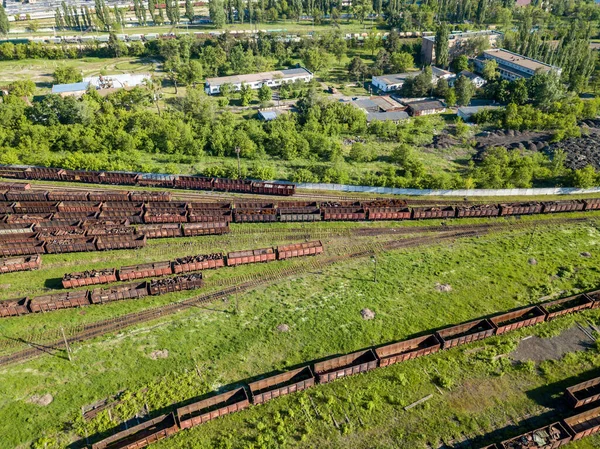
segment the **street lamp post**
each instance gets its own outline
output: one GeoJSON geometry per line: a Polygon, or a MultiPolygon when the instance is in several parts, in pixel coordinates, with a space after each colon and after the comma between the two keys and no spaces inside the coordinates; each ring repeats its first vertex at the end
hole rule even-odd
{"type": "Polygon", "coordinates": [[[373,254],[372,259],[374,263],[374,283],[378,282],[377,281],[377,258],[375,254],[374,256],[373,254]]]}

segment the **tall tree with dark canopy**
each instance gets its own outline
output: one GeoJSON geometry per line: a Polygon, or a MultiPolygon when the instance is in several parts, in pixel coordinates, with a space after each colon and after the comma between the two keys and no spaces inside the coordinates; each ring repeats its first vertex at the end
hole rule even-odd
{"type": "Polygon", "coordinates": [[[4,35],[8,34],[8,33],[10,29],[10,25],[3,6],[0,3],[0,34],[4,35]]]}
{"type": "Polygon", "coordinates": [[[436,64],[442,68],[446,68],[449,63],[449,31],[448,26],[445,22],[441,22],[436,31],[435,40],[435,44],[436,64]]]}

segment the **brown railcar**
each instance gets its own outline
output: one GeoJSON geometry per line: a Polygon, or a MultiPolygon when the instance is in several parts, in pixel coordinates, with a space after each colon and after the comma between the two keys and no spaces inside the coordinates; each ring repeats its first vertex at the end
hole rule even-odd
{"type": "Polygon", "coordinates": [[[102,172],[95,171],[75,170],[64,170],[62,176],[62,180],[67,181],[81,182],[88,183],[92,183],[99,184],[101,181],[102,172]]]}
{"type": "Polygon", "coordinates": [[[248,384],[251,394],[252,403],[256,405],[261,404],[275,398],[296,392],[301,391],[314,386],[315,382],[315,378],[309,366],[306,366],[280,374],[256,381],[248,384]]]}
{"type": "Polygon", "coordinates": [[[566,395],[573,408],[581,407],[600,400],[600,376],[595,378],[572,386],[566,389],[566,395]]]}
{"type": "Polygon", "coordinates": [[[61,293],[39,296],[40,297],[31,298],[30,303],[30,308],[31,312],[45,312],[54,310],[84,306],[89,305],[88,295],[88,291],[70,291],[72,292],[61,293]]]}
{"type": "Polygon", "coordinates": [[[22,201],[16,202],[13,206],[14,212],[17,214],[21,214],[40,213],[44,214],[53,213],[58,211],[58,203],[54,202],[42,201],[22,201]]]}
{"type": "Polygon", "coordinates": [[[277,247],[277,258],[280,260],[296,257],[300,257],[312,255],[317,255],[323,253],[323,246],[321,241],[310,241],[312,242],[299,243],[287,245],[282,245],[277,247]]]}
{"type": "Polygon", "coordinates": [[[128,266],[124,266],[119,269],[118,274],[119,280],[123,281],[127,280],[131,280],[169,275],[173,273],[170,262],[168,260],[163,262],[159,262],[128,266]]]}
{"type": "Polygon", "coordinates": [[[199,271],[207,269],[216,269],[225,266],[225,261],[222,253],[214,253],[214,254],[190,256],[175,259],[172,264],[173,273],[177,274],[186,272],[199,271]]]}
{"type": "Polygon", "coordinates": [[[135,185],[139,179],[139,175],[137,173],[121,172],[104,172],[100,175],[99,179],[102,184],[123,185],[135,185]]]}
{"type": "Polygon", "coordinates": [[[500,216],[509,215],[520,215],[537,214],[541,213],[542,209],[542,204],[538,202],[528,202],[524,203],[508,203],[500,205],[500,216]]]}
{"type": "Polygon", "coordinates": [[[52,220],[54,218],[54,214],[50,213],[42,213],[40,214],[13,214],[8,216],[6,222],[9,223],[13,223],[34,224],[52,220]]]}
{"type": "Polygon", "coordinates": [[[63,202],[61,201],[74,202],[85,202],[89,201],[89,192],[79,191],[60,191],[49,191],[47,196],[49,201],[56,201],[63,202]]]}
{"type": "Polygon", "coordinates": [[[34,190],[26,190],[22,191],[12,190],[8,190],[5,194],[7,201],[28,202],[43,202],[48,200],[46,191],[34,190]]]}
{"type": "Polygon", "coordinates": [[[174,414],[172,413],[167,415],[163,415],[135,426],[127,429],[98,442],[92,444],[92,449],[140,449],[145,447],[152,443],[163,439],[175,433],[179,430],[174,414]]]}
{"type": "Polygon", "coordinates": [[[366,219],[366,213],[364,209],[360,208],[355,208],[351,207],[347,208],[341,207],[321,207],[322,216],[324,221],[361,221],[366,219]]]}
{"type": "Polygon", "coordinates": [[[145,235],[148,239],[159,238],[181,237],[183,234],[181,224],[171,223],[167,223],[165,224],[150,224],[142,225],[138,226],[136,232],[139,234],[145,235]]]}
{"type": "Polygon", "coordinates": [[[211,190],[213,186],[213,178],[204,177],[200,176],[188,176],[178,175],[174,181],[174,186],[177,188],[197,190],[211,190]]]}
{"type": "Polygon", "coordinates": [[[451,327],[438,331],[436,335],[442,344],[442,348],[445,349],[483,339],[494,335],[495,331],[495,326],[485,319],[483,320],[478,320],[451,327]]]}
{"type": "Polygon", "coordinates": [[[140,283],[130,283],[107,288],[96,288],[91,291],[90,295],[90,299],[93,304],[99,304],[128,299],[136,299],[144,297],[148,295],[148,287],[147,282],[142,282],[140,283]]]}
{"type": "Polygon", "coordinates": [[[452,206],[445,207],[418,207],[412,209],[412,219],[440,219],[451,218],[455,217],[456,213],[456,209],[452,206]]]}
{"type": "Polygon", "coordinates": [[[20,271],[27,271],[39,269],[41,266],[42,260],[41,255],[38,254],[30,256],[9,258],[0,259],[0,273],[4,273],[20,271]]]}
{"type": "Polygon", "coordinates": [[[102,203],[98,202],[88,201],[63,201],[57,204],[57,208],[59,212],[85,212],[83,213],[92,212],[97,212],[101,210],[102,203]]]}
{"type": "Polygon", "coordinates": [[[321,211],[318,209],[289,209],[278,209],[279,221],[284,222],[308,222],[321,221],[321,211]]]}
{"type": "Polygon", "coordinates": [[[181,211],[177,210],[149,210],[143,214],[143,219],[145,223],[183,223],[187,222],[187,213],[185,210],[181,211]]]}
{"type": "Polygon", "coordinates": [[[434,353],[441,349],[441,343],[435,335],[431,334],[391,344],[377,348],[375,351],[380,361],[380,366],[382,367],[434,353]]]}
{"type": "Polygon", "coordinates": [[[52,180],[57,181],[62,180],[62,175],[64,172],[64,170],[59,168],[45,167],[30,167],[25,170],[25,174],[27,179],[40,180],[52,180]]]}
{"type": "Polygon", "coordinates": [[[38,232],[43,232],[57,230],[70,230],[79,229],[81,226],[81,220],[54,220],[49,221],[42,221],[34,224],[34,230],[38,232]]]}
{"type": "Polygon", "coordinates": [[[362,351],[356,352],[320,362],[314,364],[315,375],[320,384],[327,383],[340,378],[369,371],[378,367],[378,357],[372,349],[362,351]]]}
{"type": "MultiPolygon", "coordinates": [[[[30,183],[22,182],[0,182],[0,189],[3,190],[28,190],[32,187],[30,183]]],[[[2,176],[1,172],[0,176],[2,176]]]]}
{"type": "Polygon", "coordinates": [[[17,316],[26,314],[30,313],[29,306],[29,300],[26,296],[22,298],[4,300],[0,300],[0,317],[17,316]]]}
{"type": "Polygon", "coordinates": [[[131,191],[130,194],[130,201],[135,202],[160,202],[162,203],[171,201],[172,197],[171,192],[161,191],[131,191]]]}
{"type": "Polygon", "coordinates": [[[188,211],[188,222],[192,223],[207,222],[232,222],[232,211],[228,210],[197,210],[193,209],[188,211]]]}
{"type": "Polygon", "coordinates": [[[124,210],[113,210],[111,211],[102,211],[98,216],[98,220],[122,220],[126,219],[130,221],[131,224],[140,224],[144,222],[143,212],[135,212],[124,210]]]}
{"type": "Polygon", "coordinates": [[[489,205],[484,205],[462,206],[457,207],[456,217],[483,217],[500,216],[500,210],[498,205],[489,205]]]}
{"type": "Polygon", "coordinates": [[[188,202],[186,207],[190,210],[200,211],[228,211],[232,209],[232,204],[229,202],[188,202]]]}
{"type": "Polygon", "coordinates": [[[222,178],[214,178],[213,183],[213,189],[219,191],[247,192],[249,193],[252,192],[252,181],[246,180],[238,180],[222,178]]]}
{"type": "Polygon", "coordinates": [[[166,278],[150,280],[148,290],[150,295],[161,295],[178,291],[193,290],[201,288],[204,285],[202,273],[196,273],[194,274],[183,275],[170,278],[166,278]]]}
{"type": "Polygon", "coordinates": [[[234,218],[235,222],[243,223],[244,222],[273,222],[277,221],[277,211],[275,208],[263,209],[240,209],[236,208],[234,211],[234,218]]]}
{"type": "Polygon", "coordinates": [[[252,263],[267,262],[271,261],[276,260],[276,255],[273,248],[263,248],[265,249],[260,249],[240,251],[232,252],[228,253],[227,258],[227,266],[233,266],[252,263]]]}
{"type": "Polygon", "coordinates": [[[565,419],[564,421],[566,425],[570,430],[573,436],[573,442],[587,436],[600,432],[600,407],[598,407],[565,419]]]}
{"type": "Polygon", "coordinates": [[[565,427],[561,423],[557,422],[548,426],[532,431],[503,442],[499,445],[501,449],[515,449],[520,448],[525,449],[529,448],[544,449],[555,449],[566,444],[572,440],[571,436],[565,427]]]}
{"type": "Polygon", "coordinates": [[[191,428],[222,416],[248,408],[250,404],[248,396],[245,388],[239,388],[225,393],[224,393],[178,408],[176,415],[181,429],[191,428]]]}
{"type": "Polygon", "coordinates": [[[17,256],[26,255],[41,254],[45,253],[45,242],[38,240],[34,240],[30,242],[6,242],[0,243],[0,256],[17,256]]]}
{"type": "Polygon", "coordinates": [[[585,205],[584,201],[576,200],[569,200],[567,201],[552,201],[542,202],[542,213],[554,213],[565,212],[580,211],[584,209],[585,205]]]}
{"type": "Polygon", "coordinates": [[[594,302],[587,294],[580,294],[551,301],[541,304],[540,307],[547,315],[547,322],[557,317],[576,312],[585,309],[593,307],[594,302]]]}
{"type": "Polygon", "coordinates": [[[411,218],[411,210],[408,208],[382,207],[372,207],[367,210],[369,220],[406,220],[411,218]]]}
{"type": "Polygon", "coordinates": [[[15,203],[11,201],[5,201],[3,200],[0,204],[0,214],[13,214],[14,212],[14,205],[15,203]]]}
{"type": "Polygon", "coordinates": [[[99,226],[87,227],[86,232],[86,236],[115,236],[124,235],[133,236],[135,233],[135,228],[128,226],[109,226],[105,225],[103,226],[99,226]]]}
{"type": "Polygon", "coordinates": [[[64,288],[72,288],[100,284],[105,284],[117,281],[116,272],[115,268],[108,268],[110,269],[92,270],[65,274],[62,279],[62,284],[64,288]]]}
{"type": "Polygon", "coordinates": [[[26,175],[25,171],[27,167],[11,166],[0,166],[0,177],[6,178],[17,179],[26,179],[26,175]]]}
{"type": "Polygon", "coordinates": [[[99,213],[97,212],[56,212],[53,216],[52,220],[80,220],[78,221],[94,220],[98,219],[99,213]]]}
{"type": "Polygon", "coordinates": [[[594,198],[590,199],[587,199],[583,200],[584,204],[584,210],[596,210],[600,209],[600,198],[594,198]]]}
{"type": "Polygon", "coordinates": [[[96,238],[82,236],[84,237],[73,237],[69,238],[59,237],[51,238],[46,240],[46,252],[50,254],[76,252],[85,252],[96,251],[96,238]]]}
{"type": "Polygon", "coordinates": [[[255,193],[273,195],[286,196],[290,196],[295,194],[296,185],[292,184],[279,183],[259,182],[252,182],[252,192],[255,193]]]}
{"type": "Polygon", "coordinates": [[[229,223],[227,222],[198,222],[192,223],[183,224],[183,232],[184,236],[214,235],[226,234],[230,232],[229,223]]]}
{"type": "Polygon", "coordinates": [[[89,192],[89,201],[108,202],[125,202],[129,201],[129,192],[125,191],[106,190],[106,191],[89,192]]]}
{"type": "Polygon", "coordinates": [[[587,292],[586,295],[591,299],[594,301],[591,307],[592,308],[596,308],[600,307],[600,290],[594,290],[596,291],[587,292]]]}
{"type": "Polygon", "coordinates": [[[506,332],[537,324],[546,320],[546,315],[543,310],[536,306],[533,306],[522,309],[506,313],[493,317],[489,320],[496,328],[496,336],[506,332]]]}
{"type": "Polygon", "coordinates": [[[117,235],[119,236],[111,235],[106,236],[98,236],[96,244],[98,250],[107,250],[128,249],[132,249],[144,247],[146,243],[146,236],[139,236],[135,235],[127,236],[117,235]]]}

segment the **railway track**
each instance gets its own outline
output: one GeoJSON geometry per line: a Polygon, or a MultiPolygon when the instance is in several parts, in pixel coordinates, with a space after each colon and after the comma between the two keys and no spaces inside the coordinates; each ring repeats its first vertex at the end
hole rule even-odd
{"type": "MultiPolygon", "coordinates": [[[[207,280],[206,287],[225,287],[220,290],[178,302],[172,303],[119,317],[69,329],[65,331],[66,339],[70,344],[90,339],[126,328],[132,325],[142,323],[173,314],[183,309],[199,306],[206,303],[225,298],[237,293],[242,293],[263,285],[276,281],[314,271],[319,271],[335,263],[356,258],[365,257],[383,251],[395,249],[401,249],[433,244],[482,235],[489,231],[482,229],[477,230],[457,231],[439,235],[372,244],[365,244],[352,247],[349,252],[320,259],[306,260],[295,266],[283,268],[267,267],[260,273],[253,275],[246,275],[215,281],[207,280]]],[[[34,342],[13,338],[8,340],[5,336],[6,340],[28,345],[29,348],[6,355],[0,357],[0,367],[34,358],[46,354],[51,354],[61,349],[64,345],[64,339],[58,339],[48,342],[34,342]]]]}

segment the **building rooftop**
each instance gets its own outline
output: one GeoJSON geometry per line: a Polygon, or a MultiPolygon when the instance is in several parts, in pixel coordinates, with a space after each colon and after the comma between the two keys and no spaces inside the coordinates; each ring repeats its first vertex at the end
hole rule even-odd
{"type": "Polygon", "coordinates": [[[52,93],[55,94],[73,92],[86,91],[90,82],[78,82],[80,83],[61,84],[53,85],[52,89],[52,93]]]}
{"type": "Polygon", "coordinates": [[[464,70],[460,72],[459,75],[462,76],[466,77],[472,80],[476,79],[477,78],[482,78],[481,76],[476,74],[472,72],[467,70],[464,70]]]}
{"type": "Polygon", "coordinates": [[[387,112],[367,112],[367,122],[369,123],[373,121],[385,121],[387,120],[392,121],[396,121],[408,119],[409,115],[404,111],[391,111],[387,112]]]}
{"type": "Polygon", "coordinates": [[[495,58],[501,61],[518,65],[525,68],[535,71],[539,69],[546,71],[554,69],[558,69],[557,67],[514,53],[504,49],[492,49],[490,50],[485,50],[483,55],[495,58]]]}
{"type": "Polygon", "coordinates": [[[407,78],[413,77],[419,75],[422,71],[414,71],[416,72],[399,73],[395,74],[391,74],[379,76],[374,76],[373,79],[381,80],[384,84],[389,85],[397,84],[405,82],[407,78]]]}
{"type": "MultiPolygon", "coordinates": [[[[471,31],[463,32],[451,33],[448,40],[458,39],[456,38],[465,39],[472,37],[482,36],[489,35],[496,35],[500,36],[503,34],[494,30],[483,30],[479,31],[471,31]]],[[[435,34],[430,36],[424,36],[423,39],[428,40],[435,42],[435,34]]]]}
{"type": "Polygon", "coordinates": [[[445,109],[445,106],[440,101],[436,100],[424,100],[408,103],[408,107],[415,111],[419,111],[435,109],[445,109]]]}
{"type": "Polygon", "coordinates": [[[433,76],[438,78],[445,77],[451,77],[455,76],[455,74],[451,72],[435,66],[431,66],[433,76]]]}
{"type": "Polygon", "coordinates": [[[469,115],[469,116],[478,112],[482,110],[491,109],[497,109],[500,107],[496,105],[480,105],[478,106],[462,106],[458,108],[458,112],[464,115],[469,115]]]}
{"type": "Polygon", "coordinates": [[[96,76],[92,77],[84,78],[84,82],[88,82],[93,86],[97,88],[117,88],[132,87],[142,85],[146,79],[150,79],[151,78],[150,74],[117,74],[115,75],[96,76]]]}
{"type": "Polygon", "coordinates": [[[232,84],[249,83],[253,83],[275,79],[284,79],[298,76],[313,75],[310,71],[304,68],[301,67],[297,68],[250,74],[226,76],[225,77],[207,78],[206,83],[207,85],[218,86],[228,83],[232,84]]]}

